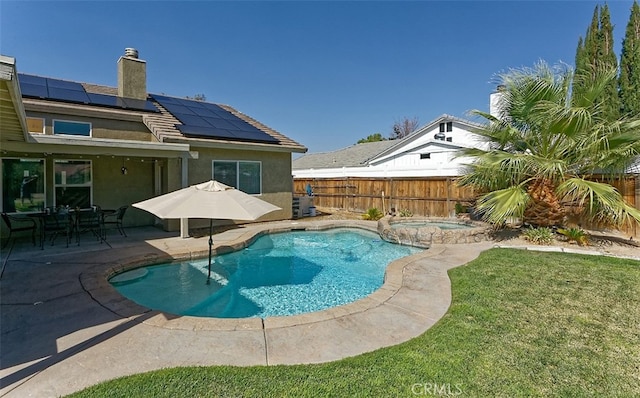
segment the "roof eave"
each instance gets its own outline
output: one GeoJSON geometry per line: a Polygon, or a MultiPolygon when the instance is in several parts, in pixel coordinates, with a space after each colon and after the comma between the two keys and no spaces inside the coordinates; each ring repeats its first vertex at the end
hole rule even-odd
{"type": "Polygon", "coordinates": [[[253,142],[247,142],[224,140],[218,140],[194,138],[182,137],[164,137],[162,142],[173,143],[186,143],[196,147],[207,148],[235,149],[242,150],[253,150],[273,152],[306,153],[307,148],[302,146],[295,146],[279,144],[273,144],[253,142]]]}
{"type": "MultiPolygon", "coordinates": [[[[28,129],[26,119],[26,114],[22,100],[22,96],[18,80],[15,59],[16,58],[0,55],[0,80],[6,88],[11,103],[20,127],[21,137],[22,141],[26,141],[28,136],[28,129]]],[[[3,131],[3,135],[7,132],[3,131]]]]}
{"type": "Polygon", "coordinates": [[[113,139],[89,138],[79,138],[70,136],[35,134],[28,134],[28,142],[3,142],[3,150],[30,153],[37,153],[93,155],[105,155],[134,156],[158,158],[168,158],[191,157],[190,146],[186,144],[172,143],[163,143],[113,139]]]}

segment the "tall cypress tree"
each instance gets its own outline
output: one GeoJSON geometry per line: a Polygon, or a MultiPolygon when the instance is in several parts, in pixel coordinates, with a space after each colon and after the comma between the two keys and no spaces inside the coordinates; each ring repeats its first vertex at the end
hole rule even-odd
{"type": "Polygon", "coordinates": [[[584,39],[581,36],[579,39],[575,62],[575,78],[573,82],[572,97],[574,102],[579,101],[585,90],[585,85],[588,84],[593,73],[593,63],[597,56],[598,52],[599,13],[599,6],[595,6],[591,23],[587,29],[584,39]]]}
{"type": "MultiPolygon", "coordinates": [[[[614,51],[613,27],[611,23],[608,5],[605,4],[600,13],[600,27],[597,39],[598,43],[598,54],[595,60],[596,65],[609,69],[613,69],[617,70],[618,66],[617,57],[614,51]]],[[[620,114],[620,99],[618,91],[618,85],[616,81],[611,81],[607,86],[600,100],[603,105],[604,116],[610,120],[614,120],[618,118],[620,114]]]]}
{"type": "Polygon", "coordinates": [[[622,111],[623,115],[640,115],[640,7],[635,0],[631,10],[630,18],[626,28],[625,36],[623,40],[620,65],[621,70],[620,72],[619,83],[622,111]]]}
{"type": "MultiPolygon", "coordinates": [[[[613,50],[614,44],[613,32],[608,5],[596,6],[584,40],[579,39],[576,55],[575,76],[573,83],[572,97],[574,104],[579,102],[587,88],[592,82],[595,75],[595,69],[605,68],[610,69],[618,69],[617,57],[613,50]]],[[[617,83],[612,81],[597,101],[602,103],[602,113],[604,117],[614,120],[619,116],[621,107],[617,83]]]]}

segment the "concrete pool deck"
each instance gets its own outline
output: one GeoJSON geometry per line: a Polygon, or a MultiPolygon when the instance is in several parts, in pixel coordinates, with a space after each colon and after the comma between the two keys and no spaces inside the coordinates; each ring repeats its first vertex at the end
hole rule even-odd
{"type": "MultiPolygon", "coordinates": [[[[134,228],[126,231],[130,236],[125,239],[112,230],[108,239],[112,247],[88,240],[68,248],[61,240],[41,250],[33,248],[27,238],[2,251],[0,369],[0,396],[15,397],[64,395],[112,378],[169,367],[184,366],[234,365],[238,366],[319,363],[357,355],[406,341],[423,333],[445,314],[451,302],[450,282],[446,271],[475,259],[482,251],[495,246],[492,242],[457,245],[436,245],[424,252],[395,261],[389,266],[384,286],[371,295],[354,303],[324,311],[288,317],[233,319],[213,319],[170,315],[140,307],[119,295],[107,282],[107,276],[120,269],[131,266],[206,255],[208,236],[183,239],[155,228],[134,228]]],[[[222,251],[244,246],[260,233],[304,228],[355,227],[376,231],[376,222],[349,221],[286,221],[248,225],[214,234],[214,246],[222,251]]]]}

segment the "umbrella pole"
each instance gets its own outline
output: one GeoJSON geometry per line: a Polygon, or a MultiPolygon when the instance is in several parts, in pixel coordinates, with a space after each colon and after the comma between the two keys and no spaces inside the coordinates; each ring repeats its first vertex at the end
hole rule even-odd
{"type": "Polygon", "coordinates": [[[212,251],[213,240],[212,237],[212,231],[213,219],[210,219],[210,234],[208,244],[209,242],[209,246],[208,267],[208,275],[206,283],[210,284],[211,267],[212,251]]]}

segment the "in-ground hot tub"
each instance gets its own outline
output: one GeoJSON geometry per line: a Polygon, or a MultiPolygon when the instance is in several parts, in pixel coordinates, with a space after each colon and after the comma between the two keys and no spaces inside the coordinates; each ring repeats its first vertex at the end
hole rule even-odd
{"type": "Polygon", "coordinates": [[[393,243],[423,247],[429,247],[433,244],[455,244],[472,243],[490,240],[491,227],[485,223],[476,221],[464,220],[453,218],[431,218],[386,216],[378,221],[378,231],[381,237],[385,240],[393,243]]]}

